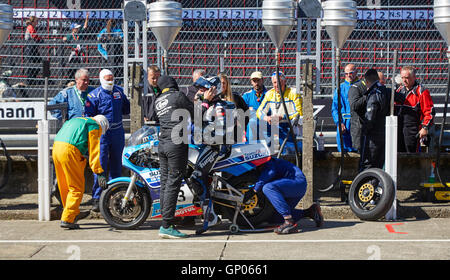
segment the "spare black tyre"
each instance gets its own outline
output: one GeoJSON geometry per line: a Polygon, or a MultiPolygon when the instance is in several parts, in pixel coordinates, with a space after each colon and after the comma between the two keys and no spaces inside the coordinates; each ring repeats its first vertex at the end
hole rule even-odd
{"type": "Polygon", "coordinates": [[[348,197],[349,205],[356,216],[362,220],[370,220],[372,221],[381,219],[390,209],[393,203],[395,196],[395,192],[394,183],[389,174],[382,170],[377,168],[371,168],[364,171],[357,175],[351,184],[348,197]]]}

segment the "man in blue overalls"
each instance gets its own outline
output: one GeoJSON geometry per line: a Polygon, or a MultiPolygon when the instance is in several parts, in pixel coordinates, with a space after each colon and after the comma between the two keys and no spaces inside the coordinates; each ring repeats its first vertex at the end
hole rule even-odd
{"type": "MultiPolygon", "coordinates": [[[[352,140],[350,131],[351,125],[351,114],[349,101],[348,97],[348,93],[351,86],[355,83],[359,81],[357,74],[357,70],[354,64],[349,64],[344,68],[345,74],[345,81],[340,85],[341,103],[341,112],[339,112],[342,116],[341,130],[342,135],[344,152],[354,152],[357,150],[352,147],[352,140]]],[[[334,122],[337,127],[337,136],[336,134],[337,148],[338,152],[341,152],[341,144],[339,134],[339,123],[337,89],[336,89],[333,96],[332,109],[332,115],[334,122]]]]}
{"type": "Polygon", "coordinates": [[[282,223],[273,231],[278,234],[286,234],[298,232],[298,227],[297,222],[302,218],[307,217],[314,220],[317,227],[321,227],[323,223],[323,217],[319,204],[314,204],[306,210],[296,209],[296,206],[306,193],[307,184],[306,179],[302,171],[295,165],[288,161],[273,157],[270,161],[258,167],[259,177],[253,188],[245,192],[243,202],[245,204],[254,197],[257,192],[263,192],[275,209],[277,213],[273,216],[269,222],[282,223]]]}
{"type": "MultiPolygon", "coordinates": [[[[92,117],[99,114],[103,115],[108,119],[110,126],[109,130],[105,134],[101,136],[100,145],[100,163],[105,169],[109,166],[109,178],[112,179],[121,176],[122,168],[122,154],[125,142],[124,130],[122,120],[122,115],[126,115],[130,113],[130,102],[124,94],[121,87],[114,85],[114,77],[112,72],[107,69],[103,69],[99,75],[101,86],[97,88],[88,94],[85,106],[85,116],[92,117]]],[[[93,204],[92,211],[99,212],[98,203],[102,189],[98,186],[96,175],[94,175],[94,183],[92,192],[93,204]]]]}

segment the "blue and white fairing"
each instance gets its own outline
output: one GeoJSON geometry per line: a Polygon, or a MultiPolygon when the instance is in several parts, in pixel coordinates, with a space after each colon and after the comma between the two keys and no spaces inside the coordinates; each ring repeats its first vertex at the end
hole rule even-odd
{"type": "MultiPolygon", "coordinates": [[[[258,141],[257,143],[251,144],[236,144],[232,145],[232,149],[229,157],[225,159],[219,161],[214,165],[213,170],[219,172],[226,172],[234,176],[239,176],[245,173],[254,169],[258,166],[270,160],[270,159],[273,154],[271,150],[266,141],[258,141]]],[[[196,161],[200,151],[199,147],[195,145],[189,145],[189,161],[194,164],[196,161]]]]}
{"type": "MultiPolygon", "coordinates": [[[[157,159],[159,141],[158,139],[159,127],[145,126],[132,134],[123,152],[122,162],[123,166],[138,174],[140,178],[136,183],[138,186],[148,188],[153,201],[153,207],[152,218],[159,217],[160,213],[159,197],[160,185],[160,172],[158,168],[154,168],[145,164],[135,164],[134,153],[141,153],[145,154],[141,158],[152,157],[157,159]]],[[[268,144],[264,141],[258,141],[257,143],[247,144],[237,144],[233,145],[229,158],[218,161],[212,169],[217,172],[226,172],[234,176],[239,176],[252,170],[270,160],[273,153],[268,144]]],[[[177,204],[176,216],[191,216],[198,215],[201,210],[193,205],[193,194],[183,179],[177,204]]],[[[188,159],[192,165],[195,165],[200,151],[200,146],[189,144],[189,150],[188,159]]],[[[120,180],[131,179],[128,177],[114,178],[114,182],[120,180]]]]}

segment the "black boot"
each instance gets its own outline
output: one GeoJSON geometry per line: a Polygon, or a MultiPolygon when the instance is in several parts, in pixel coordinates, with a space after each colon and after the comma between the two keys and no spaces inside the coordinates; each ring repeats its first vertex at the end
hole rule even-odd
{"type": "Polygon", "coordinates": [[[72,229],[78,229],[81,227],[78,224],[74,223],[70,223],[65,221],[61,221],[60,226],[61,228],[72,229]]]}

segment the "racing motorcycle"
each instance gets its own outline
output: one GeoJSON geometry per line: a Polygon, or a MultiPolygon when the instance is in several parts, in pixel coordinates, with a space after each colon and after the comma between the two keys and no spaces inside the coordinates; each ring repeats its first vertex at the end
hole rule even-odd
{"type": "MultiPolygon", "coordinates": [[[[149,218],[160,218],[161,214],[159,201],[160,185],[160,177],[158,159],[158,139],[159,127],[151,126],[144,126],[131,135],[123,152],[122,160],[123,166],[130,170],[130,176],[116,178],[109,181],[107,189],[102,192],[99,205],[101,213],[108,224],[117,229],[136,229],[149,218]]],[[[253,229],[269,219],[276,212],[270,202],[262,193],[257,193],[243,205],[244,193],[252,187],[258,178],[256,168],[271,159],[271,150],[265,140],[252,144],[236,144],[232,146],[229,156],[217,161],[208,177],[211,186],[210,197],[213,204],[215,213],[231,221],[230,232],[235,233],[239,231],[240,227],[253,229]]],[[[184,179],[179,193],[175,217],[201,216],[204,211],[184,179]]],[[[189,144],[189,154],[186,178],[192,174],[197,158],[200,152],[200,146],[189,144]]],[[[203,226],[197,233],[207,230],[207,221],[203,226]]]]}

